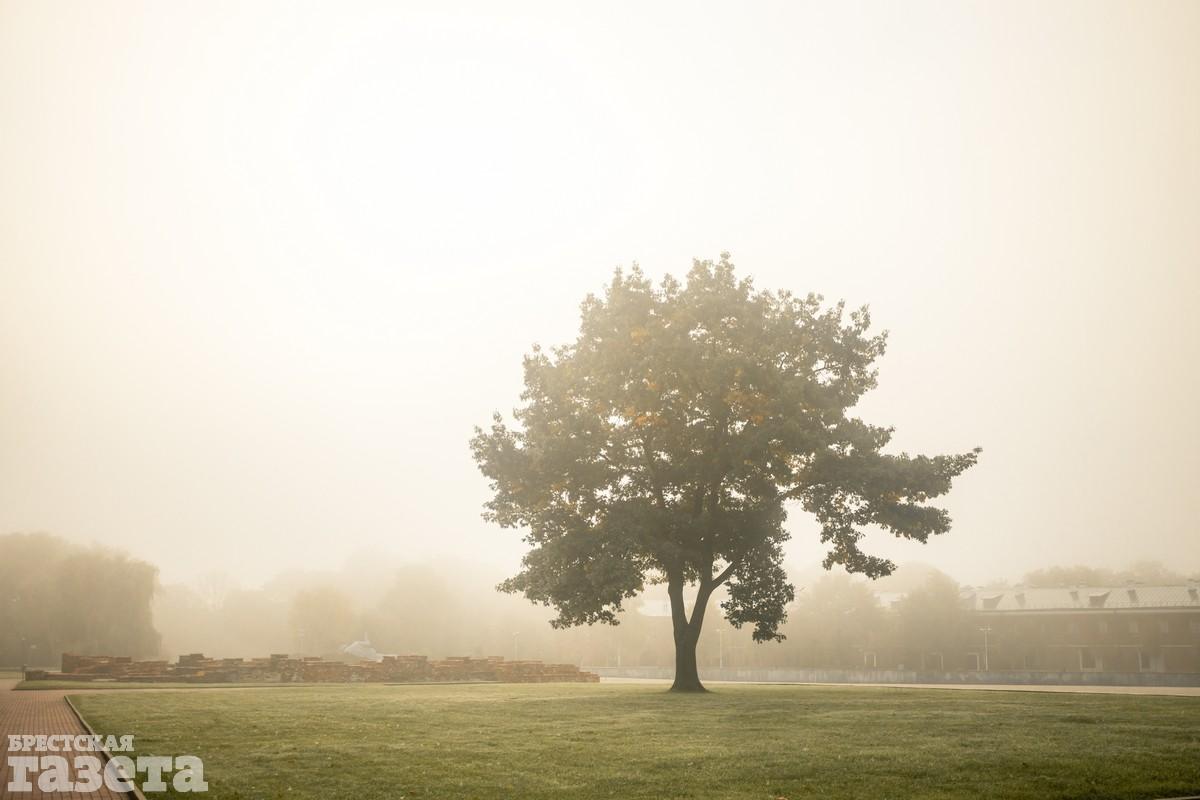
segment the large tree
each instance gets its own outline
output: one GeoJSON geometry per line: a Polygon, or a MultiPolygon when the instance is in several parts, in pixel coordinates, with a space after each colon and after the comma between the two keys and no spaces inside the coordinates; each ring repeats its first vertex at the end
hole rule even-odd
{"type": "Polygon", "coordinates": [[[475,459],[494,490],[485,516],[505,527],[523,528],[530,548],[519,573],[500,587],[556,609],[556,626],[615,622],[623,603],[651,583],[666,582],[671,603],[676,657],[675,691],[701,690],[695,648],[711,596],[724,586],[722,609],[732,626],[752,625],[755,641],[776,640],[794,591],[782,566],[786,505],[793,500],[818,519],[828,551],[824,564],[876,577],[890,573],[894,564],[859,549],[865,527],[873,525],[918,542],[950,529],[948,514],[926,502],[949,491],[952,479],[976,462],[977,452],[933,457],[883,453],[892,433],[847,414],[876,382],[875,360],[884,352],[886,334],[870,335],[867,308],[847,313],[841,303],[826,308],[819,296],[755,290],[749,279],[738,279],[726,253],[718,262],[695,262],[684,285],[669,277],[656,287],[637,269],[616,273],[603,295],[585,299],[578,339],[548,352],[537,347],[524,361],[524,393],[512,427],[497,413],[489,430],[477,429],[471,444],[475,459]],[[690,585],[697,592],[689,615],[684,593],[690,585]]]}
{"type": "Polygon", "coordinates": [[[109,548],[80,546],[50,534],[0,534],[0,665],[58,666],[62,652],[150,657],[159,653],[160,637],[154,626],[151,602],[156,590],[157,568],[109,548]]]}

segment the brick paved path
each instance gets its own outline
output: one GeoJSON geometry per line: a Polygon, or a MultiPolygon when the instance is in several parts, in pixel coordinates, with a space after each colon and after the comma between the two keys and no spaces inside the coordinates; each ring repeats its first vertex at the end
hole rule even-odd
{"type": "MultiPolygon", "coordinates": [[[[34,790],[27,792],[8,792],[7,787],[11,776],[8,767],[8,734],[87,734],[85,729],[65,701],[65,692],[52,690],[40,691],[10,691],[17,681],[0,681],[0,750],[6,753],[0,766],[0,800],[40,800],[44,798],[69,798],[73,800],[127,800],[127,795],[113,792],[103,785],[98,791],[83,793],[44,793],[38,790],[36,776],[29,776],[34,790]]],[[[72,764],[76,753],[60,753],[72,764]]],[[[21,753],[21,755],[43,755],[36,753],[21,753]]],[[[95,752],[86,755],[100,755],[95,752]]]]}

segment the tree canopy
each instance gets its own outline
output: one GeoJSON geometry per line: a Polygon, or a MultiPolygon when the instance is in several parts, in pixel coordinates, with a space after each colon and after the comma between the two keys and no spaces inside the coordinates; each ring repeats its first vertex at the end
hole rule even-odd
{"type": "Polygon", "coordinates": [[[123,655],[142,657],[158,654],[160,637],[153,623],[151,603],[156,587],[157,569],[145,562],[105,548],[79,546],[52,535],[16,533],[0,536],[0,634],[0,664],[50,666],[57,665],[62,652],[123,655]]]}
{"type": "Polygon", "coordinates": [[[1187,582],[1187,576],[1157,561],[1137,561],[1125,569],[1117,570],[1084,565],[1064,566],[1053,566],[1031,571],[1024,576],[1023,583],[1029,587],[1108,586],[1118,585],[1128,582],[1137,582],[1151,584],[1175,584],[1187,582]]]}
{"type": "Polygon", "coordinates": [[[484,516],[504,527],[522,528],[529,546],[520,572],[501,586],[556,609],[558,626],[614,621],[625,600],[639,594],[648,582],[666,581],[672,605],[677,649],[694,649],[708,599],[718,587],[725,586],[724,614],[733,626],[750,625],[756,641],[776,640],[794,591],[782,567],[786,506],[794,502],[817,517],[828,550],[824,563],[877,578],[895,568],[891,561],[864,552],[859,546],[868,525],[920,542],[950,529],[949,514],[927,502],[948,492],[953,478],[975,463],[978,451],[935,456],[884,453],[893,432],[847,414],[876,382],[875,361],[885,352],[886,334],[871,334],[869,310],[824,304],[820,296],[756,290],[749,279],[739,279],[726,253],[719,261],[696,261],[683,284],[668,276],[657,287],[638,269],[616,273],[602,296],[589,296],[582,305],[580,333],[574,342],[547,351],[537,347],[524,360],[524,391],[511,426],[497,413],[489,430],[477,429],[471,444],[475,458],[494,491],[484,516]],[[692,583],[699,592],[688,619],[682,589],[692,583]]]}

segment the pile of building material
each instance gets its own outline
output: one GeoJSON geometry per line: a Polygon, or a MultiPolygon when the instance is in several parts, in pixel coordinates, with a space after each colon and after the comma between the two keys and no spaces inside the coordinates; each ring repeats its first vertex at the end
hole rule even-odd
{"type": "Polygon", "coordinates": [[[298,658],[276,653],[266,658],[240,659],[213,659],[198,653],[183,655],[173,664],[163,661],[135,661],[128,657],[88,656],[63,653],[61,672],[30,672],[27,679],[83,680],[158,683],[172,682],[195,683],[341,683],[364,682],[388,683],[453,682],[543,683],[548,682],[599,682],[598,674],[582,671],[573,664],[545,664],[539,661],[506,661],[500,657],[452,657],[442,660],[432,660],[420,655],[384,656],[381,661],[343,662],[311,657],[298,658]]]}
{"type": "Polygon", "coordinates": [[[370,680],[376,680],[382,675],[387,682],[425,682],[433,679],[433,668],[427,657],[420,655],[385,655],[379,663],[364,662],[363,667],[370,670],[370,680]]]}

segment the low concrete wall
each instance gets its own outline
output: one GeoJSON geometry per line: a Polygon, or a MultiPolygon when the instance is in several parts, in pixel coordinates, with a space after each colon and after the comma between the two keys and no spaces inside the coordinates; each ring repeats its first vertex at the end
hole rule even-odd
{"type": "MultiPolygon", "coordinates": [[[[766,669],[700,668],[701,680],[794,683],[901,684],[969,684],[1146,686],[1200,686],[1200,673],[1158,673],[1042,672],[1032,671],[986,672],[979,671],[930,673],[904,670],[766,669]]],[[[603,678],[673,679],[673,669],[663,667],[608,667],[584,666],[584,670],[598,674],[603,678]]]]}

